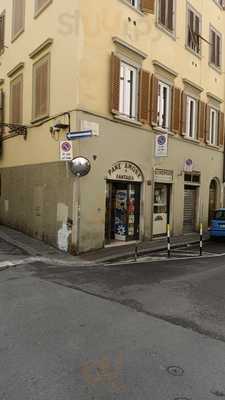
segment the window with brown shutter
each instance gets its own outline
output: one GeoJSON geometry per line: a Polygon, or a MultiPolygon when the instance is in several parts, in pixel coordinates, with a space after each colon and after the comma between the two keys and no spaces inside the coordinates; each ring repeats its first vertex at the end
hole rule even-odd
{"type": "Polygon", "coordinates": [[[155,127],[158,123],[158,104],[159,86],[159,82],[155,75],[152,75],[151,90],[151,108],[150,119],[151,125],[155,125],[155,127]]]}
{"type": "Polygon", "coordinates": [[[174,30],[174,22],[175,4],[175,0],[159,0],[158,17],[158,23],[171,32],[175,31],[174,30]]]}
{"type": "Polygon", "coordinates": [[[187,95],[183,90],[182,95],[182,101],[181,118],[181,135],[185,135],[186,134],[187,120],[187,95]]]}
{"type": "Polygon", "coordinates": [[[208,145],[210,142],[210,108],[207,104],[206,106],[206,121],[205,136],[205,141],[208,145]]]}
{"type": "Polygon", "coordinates": [[[188,19],[187,24],[188,22],[187,35],[187,42],[186,40],[187,47],[196,53],[199,54],[201,53],[201,45],[200,41],[201,33],[201,28],[202,24],[201,19],[202,21],[200,14],[197,13],[194,9],[189,6],[188,7],[188,19]]]}
{"type": "Polygon", "coordinates": [[[216,31],[212,26],[210,29],[210,63],[219,68],[221,67],[221,61],[222,43],[222,39],[221,34],[216,31]]]}
{"type": "Polygon", "coordinates": [[[219,114],[219,144],[220,146],[224,146],[224,135],[225,131],[224,120],[224,114],[225,113],[221,112],[219,114]]]}
{"type": "Polygon", "coordinates": [[[172,94],[172,118],[171,127],[173,132],[177,134],[180,133],[180,129],[181,113],[181,91],[179,88],[175,87],[173,87],[172,94]]]}
{"type": "MultiPolygon", "coordinates": [[[[4,123],[4,101],[5,97],[3,89],[1,89],[0,92],[0,123],[4,123]]],[[[3,135],[4,131],[4,127],[1,127],[0,125],[0,138],[3,135]]]]}
{"type": "Polygon", "coordinates": [[[10,85],[10,122],[13,123],[18,124],[22,124],[23,120],[23,75],[19,75],[13,80],[12,81],[10,85]]]}
{"type": "Polygon", "coordinates": [[[50,81],[50,55],[48,54],[34,64],[33,71],[33,118],[34,120],[48,116],[49,112],[49,103],[50,81]]]}
{"type": "Polygon", "coordinates": [[[154,14],[155,6],[155,0],[141,0],[140,4],[141,8],[142,11],[148,13],[154,14]]]}
{"type": "Polygon", "coordinates": [[[52,3],[53,0],[35,0],[35,16],[39,15],[50,3],[52,3]]]}
{"type": "Polygon", "coordinates": [[[144,123],[148,124],[149,123],[150,109],[150,91],[151,79],[151,75],[148,71],[142,70],[140,70],[139,85],[139,120],[144,123]]]}
{"type": "Polygon", "coordinates": [[[0,54],[4,51],[5,45],[5,12],[3,12],[0,16],[0,54]]]}
{"type": "Polygon", "coordinates": [[[24,31],[25,23],[25,0],[13,0],[13,5],[12,24],[12,40],[14,40],[24,31]]]}
{"type": "Polygon", "coordinates": [[[197,139],[202,140],[204,140],[205,136],[205,132],[206,114],[206,105],[203,101],[199,101],[199,105],[198,122],[198,126],[197,139]]]}
{"type": "Polygon", "coordinates": [[[111,98],[112,106],[112,111],[113,113],[117,113],[119,112],[120,92],[120,59],[121,58],[117,57],[113,52],[112,57],[111,67],[112,71],[112,94],[111,92],[112,100],[111,98]]]}

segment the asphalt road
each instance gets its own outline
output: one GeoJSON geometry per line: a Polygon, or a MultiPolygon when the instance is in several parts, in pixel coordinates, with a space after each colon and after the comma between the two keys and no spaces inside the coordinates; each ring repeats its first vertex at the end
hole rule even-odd
{"type": "MultiPolygon", "coordinates": [[[[113,399],[124,400],[205,400],[225,397],[225,256],[217,257],[153,261],[126,265],[86,267],[79,268],[47,266],[40,263],[13,268],[0,272],[0,400],[109,400],[113,399]]],[[[225,245],[217,242],[207,244],[207,254],[223,253],[225,245]]],[[[194,247],[185,249],[194,253],[194,247]]]]}

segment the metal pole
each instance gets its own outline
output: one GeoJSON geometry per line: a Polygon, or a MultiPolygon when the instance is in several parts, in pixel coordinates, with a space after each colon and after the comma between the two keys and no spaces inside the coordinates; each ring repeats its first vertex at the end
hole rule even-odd
{"type": "Polygon", "coordinates": [[[200,227],[200,256],[202,256],[203,246],[203,226],[201,222],[200,227]]]}
{"type": "Polygon", "coordinates": [[[81,216],[80,203],[80,175],[78,175],[76,176],[77,186],[76,184],[77,188],[77,227],[76,244],[76,252],[78,256],[80,252],[80,220],[81,216]]]}
{"type": "Polygon", "coordinates": [[[134,255],[135,259],[135,262],[137,262],[138,256],[138,246],[136,242],[135,249],[135,257],[134,255]]]}
{"type": "Polygon", "coordinates": [[[167,243],[168,253],[168,257],[169,259],[171,255],[171,251],[170,238],[170,226],[168,223],[167,228],[167,243]]]}

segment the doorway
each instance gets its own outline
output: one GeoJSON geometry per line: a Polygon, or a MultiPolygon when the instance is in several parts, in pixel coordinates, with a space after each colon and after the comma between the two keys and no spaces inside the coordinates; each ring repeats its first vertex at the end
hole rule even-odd
{"type": "Polygon", "coordinates": [[[106,181],[106,202],[105,235],[105,240],[107,244],[115,240],[122,242],[135,240],[139,240],[140,211],[140,193],[141,183],[134,183],[119,181],[106,181]]]}
{"type": "Polygon", "coordinates": [[[184,216],[183,227],[184,233],[190,233],[195,231],[196,219],[196,215],[197,195],[197,188],[194,186],[185,185],[184,188],[184,216]]]}
{"type": "Polygon", "coordinates": [[[213,179],[210,184],[209,193],[209,205],[208,222],[209,226],[210,226],[212,218],[213,218],[215,211],[217,207],[217,183],[215,179],[213,179]]]}
{"type": "Polygon", "coordinates": [[[154,200],[153,223],[153,236],[161,236],[166,235],[167,231],[167,226],[170,222],[170,201],[171,185],[169,184],[159,183],[155,183],[154,196],[154,200]]]}

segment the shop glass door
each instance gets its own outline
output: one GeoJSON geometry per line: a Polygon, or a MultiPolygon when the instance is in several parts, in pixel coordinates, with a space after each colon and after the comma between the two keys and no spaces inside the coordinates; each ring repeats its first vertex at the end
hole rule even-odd
{"type": "Polygon", "coordinates": [[[154,195],[153,226],[153,235],[165,235],[167,231],[167,225],[169,222],[169,209],[170,189],[170,185],[158,183],[156,183],[155,186],[154,195]]]}

